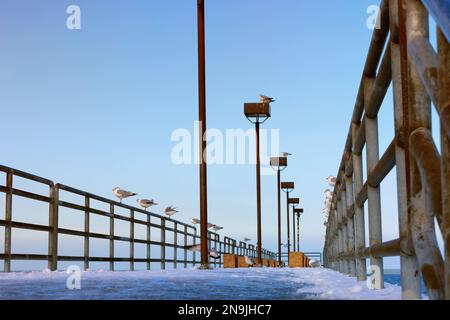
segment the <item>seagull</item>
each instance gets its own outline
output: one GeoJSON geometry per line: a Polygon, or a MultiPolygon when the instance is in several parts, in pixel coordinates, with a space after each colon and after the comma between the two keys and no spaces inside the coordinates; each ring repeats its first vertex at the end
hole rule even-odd
{"type": "Polygon", "coordinates": [[[326,179],[328,183],[331,187],[335,186],[336,182],[336,178],[335,177],[330,175],[330,177],[329,175],[326,179]]]}
{"type": "Polygon", "coordinates": [[[274,102],[276,101],[272,98],[261,94],[259,94],[261,104],[262,103],[269,103],[274,102]]]}
{"type": "Polygon", "coordinates": [[[252,240],[249,238],[244,238],[243,241],[243,242],[247,243],[245,242],[248,242],[252,240]]]}
{"type": "MultiPolygon", "coordinates": [[[[195,245],[191,245],[185,246],[185,250],[186,249],[193,252],[201,252],[201,244],[197,244],[195,245]]],[[[220,255],[215,248],[210,248],[212,249],[208,249],[209,256],[215,259],[219,259],[220,257],[220,255]]]]}
{"type": "Polygon", "coordinates": [[[201,221],[199,219],[195,218],[191,218],[190,220],[192,224],[196,225],[201,223],[201,221]]]}
{"type": "Polygon", "coordinates": [[[207,229],[211,229],[215,227],[217,225],[210,223],[207,224],[207,229]]]}
{"type": "Polygon", "coordinates": [[[179,212],[180,211],[177,211],[175,207],[171,206],[167,207],[166,207],[164,211],[164,214],[170,217],[171,216],[179,212]]]}
{"type": "Polygon", "coordinates": [[[224,228],[216,225],[215,224],[212,228],[213,230],[217,232],[218,231],[222,230],[224,228]]]}
{"type": "Polygon", "coordinates": [[[280,157],[288,157],[292,155],[291,153],[287,152],[282,152],[281,154],[280,152],[280,157]]]}
{"type": "Polygon", "coordinates": [[[120,199],[120,203],[122,203],[122,199],[137,195],[137,193],[132,192],[121,189],[118,187],[117,187],[113,189],[112,190],[114,194],[114,195],[120,199]]]}
{"type": "Polygon", "coordinates": [[[245,256],[245,263],[250,267],[254,265],[255,263],[254,259],[248,256],[245,256]]]}
{"type": "Polygon", "coordinates": [[[154,205],[158,205],[159,204],[155,203],[153,199],[152,200],[144,199],[137,199],[137,203],[145,209],[146,212],[148,208],[154,205]]]}
{"type": "Polygon", "coordinates": [[[320,261],[316,259],[311,259],[309,262],[309,266],[313,268],[321,267],[320,266],[320,261]]]}

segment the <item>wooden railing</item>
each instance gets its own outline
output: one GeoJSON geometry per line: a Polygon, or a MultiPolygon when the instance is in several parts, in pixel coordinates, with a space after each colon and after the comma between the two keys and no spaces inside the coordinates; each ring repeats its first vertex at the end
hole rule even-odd
{"type": "MultiPolygon", "coordinates": [[[[48,268],[52,270],[58,270],[58,262],[68,261],[83,262],[85,270],[90,267],[90,262],[109,262],[109,270],[114,270],[116,262],[128,262],[130,271],[135,269],[135,263],[146,263],[146,269],[151,269],[151,263],[159,263],[161,268],[165,269],[167,264],[171,263],[174,268],[193,266],[200,263],[195,252],[188,257],[186,246],[198,243],[200,238],[194,226],[131,206],[64,185],[21,171],[0,165],[0,172],[6,173],[6,181],[5,185],[0,184],[0,194],[5,193],[5,218],[0,220],[0,227],[4,227],[4,251],[0,255],[0,260],[4,260],[4,272],[11,272],[11,261],[22,260],[48,261],[48,268]],[[48,233],[48,254],[26,254],[18,252],[12,252],[12,232],[16,229],[40,231],[48,233]],[[48,224],[35,224],[14,220],[13,200],[16,197],[25,198],[48,205],[48,224]],[[77,256],[58,255],[58,239],[59,235],[66,235],[79,237],[83,239],[83,255],[77,256]],[[60,211],[63,208],[69,209],[72,215],[83,215],[84,221],[82,229],[70,228],[63,228],[59,223],[60,211]],[[27,181],[37,183],[49,190],[45,194],[40,194],[14,188],[14,177],[20,177],[27,181]],[[94,256],[90,254],[90,243],[91,239],[103,239],[109,241],[109,253],[107,257],[94,256]],[[91,218],[95,215],[108,218],[109,232],[105,233],[92,232],[91,218]],[[116,257],[114,243],[118,241],[129,243],[129,257],[116,257]],[[129,236],[125,237],[117,235],[115,231],[115,224],[118,220],[129,224],[129,236]],[[146,258],[137,258],[135,254],[135,244],[142,244],[146,246],[146,258]],[[138,224],[146,229],[146,239],[135,236],[135,228],[138,224]],[[82,198],[82,204],[62,200],[61,195],[82,198]],[[158,230],[159,240],[152,240],[152,231],[158,230]],[[151,253],[154,248],[158,248],[159,254],[158,258],[151,253]],[[172,249],[172,259],[165,256],[172,249]],[[127,212],[127,214],[117,214],[118,210],[127,212]],[[108,208],[108,210],[97,209],[99,206],[108,208]],[[170,234],[171,241],[167,240],[170,234]],[[97,205],[92,205],[93,200],[97,205]]],[[[233,252],[238,249],[236,240],[226,237],[222,241],[219,234],[210,231],[208,235],[209,248],[215,248],[221,254],[233,252]]],[[[250,245],[245,250],[250,256],[256,256],[256,249],[250,245]]],[[[215,267],[223,266],[222,257],[217,260],[211,260],[211,264],[215,267]]],[[[264,258],[273,258],[276,254],[263,249],[264,258]]],[[[29,217],[33,215],[31,207],[29,217]]]]}
{"type": "Polygon", "coordinates": [[[450,26],[450,2],[445,0],[384,0],[381,4],[380,16],[381,28],[374,31],[356,102],[343,156],[338,172],[332,200],[332,209],[328,219],[324,252],[325,266],[356,277],[360,280],[366,280],[366,258],[370,258],[371,267],[379,270],[378,289],[384,288],[383,257],[400,256],[403,299],[420,299],[420,273],[423,277],[430,299],[450,299],[450,94],[450,52],[449,48],[450,26]],[[394,167],[396,168],[399,230],[399,238],[384,242],[382,236],[380,184],[394,167]],[[383,155],[379,157],[378,114],[391,82],[393,84],[395,136],[383,155]],[[441,147],[440,154],[434,142],[431,129],[431,102],[439,115],[441,147]],[[429,40],[429,18],[431,14],[437,25],[437,53],[429,40]],[[441,255],[436,236],[435,219],[444,238],[445,258],[441,255]],[[365,205],[367,205],[368,219],[369,245],[365,244],[365,205]],[[363,182],[363,150],[365,146],[367,180],[363,182]]]}

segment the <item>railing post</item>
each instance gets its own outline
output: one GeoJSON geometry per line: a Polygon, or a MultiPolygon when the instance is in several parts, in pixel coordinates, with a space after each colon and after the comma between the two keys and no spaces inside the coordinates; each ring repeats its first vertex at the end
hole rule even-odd
{"type": "Polygon", "coordinates": [[[110,223],[109,242],[109,265],[110,271],[114,271],[114,204],[111,203],[110,206],[110,223]]]}
{"type": "Polygon", "coordinates": [[[130,210],[130,253],[130,270],[133,271],[134,271],[134,245],[135,235],[134,224],[135,214],[134,210],[130,210]]]}
{"type": "MultiPolygon", "coordinates": [[[[443,214],[444,237],[445,267],[445,298],[450,301],[450,140],[446,130],[442,128],[441,131],[441,154],[442,184],[443,214]]],[[[440,62],[439,85],[439,90],[440,94],[439,99],[440,106],[446,106],[448,110],[450,107],[450,45],[441,30],[438,30],[438,51],[440,62]]]]}
{"type": "MultiPolygon", "coordinates": [[[[369,246],[377,245],[382,243],[381,203],[380,188],[379,186],[375,187],[367,184],[368,204],[369,234],[369,246]]],[[[379,160],[378,117],[370,118],[366,115],[365,116],[366,156],[367,175],[369,175],[376,166],[379,160]]],[[[370,260],[372,266],[378,268],[377,273],[379,276],[375,289],[380,289],[384,288],[384,281],[383,258],[371,257],[370,260]]],[[[364,76],[364,104],[365,106],[369,105],[373,90],[373,86],[375,79],[371,77],[364,76]]]]}
{"type": "Polygon", "coordinates": [[[178,224],[177,222],[174,222],[174,254],[173,252],[174,265],[173,263],[175,270],[177,267],[177,261],[178,257],[177,253],[178,241],[178,236],[177,232],[178,224]]]}
{"type": "MultiPolygon", "coordinates": [[[[197,235],[197,230],[194,226],[194,234],[193,241],[193,245],[196,245],[197,235]]],[[[197,265],[196,264],[196,255],[195,250],[192,255],[193,259],[193,266],[197,265]]]]}
{"type": "MultiPolygon", "coordinates": [[[[357,259],[356,269],[357,281],[365,281],[367,272],[366,261],[364,256],[365,244],[365,227],[364,204],[360,205],[355,201],[355,207],[354,205],[355,215],[354,214],[355,222],[355,251],[357,259]]],[[[355,199],[363,189],[363,172],[362,155],[355,153],[355,142],[361,125],[353,123],[352,126],[352,136],[353,146],[352,151],[353,171],[355,195],[355,199]]]]}
{"type": "Polygon", "coordinates": [[[146,265],[147,263],[147,270],[151,270],[151,215],[149,214],[147,214],[147,242],[146,246],[147,260],[146,265]]]}
{"type": "Polygon", "coordinates": [[[90,226],[90,198],[87,196],[85,196],[85,202],[84,223],[84,234],[85,232],[84,239],[84,270],[90,269],[89,268],[89,242],[90,236],[89,238],[90,226]]]}
{"type": "MultiPolygon", "coordinates": [[[[402,290],[402,299],[420,299],[420,282],[415,254],[412,245],[410,229],[410,224],[408,220],[408,212],[407,171],[405,149],[402,145],[406,143],[399,140],[404,139],[404,111],[403,113],[404,102],[407,104],[409,101],[403,101],[405,92],[404,88],[408,84],[403,82],[402,75],[402,63],[407,64],[406,47],[405,42],[405,55],[403,59],[400,47],[400,41],[406,41],[405,26],[400,26],[397,22],[399,21],[398,6],[399,4],[397,0],[390,0],[389,4],[390,14],[390,23],[391,37],[390,41],[391,53],[391,62],[393,86],[395,134],[396,138],[396,156],[397,192],[398,213],[400,246],[400,267],[402,290]]],[[[403,77],[406,81],[406,73],[403,77]]]]}
{"type": "Polygon", "coordinates": [[[187,268],[187,250],[186,248],[188,239],[187,235],[188,231],[188,228],[186,224],[184,227],[184,268],[187,268]]]}
{"type": "MultiPolygon", "coordinates": [[[[347,250],[352,253],[354,257],[348,260],[349,264],[349,271],[351,276],[356,276],[356,263],[355,246],[354,223],[354,216],[350,217],[352,218],[347,217],[348,239],[348,246],[347,250]]],[[[344,208],[346,215],[349,207],[354,206],[353,181],[352,176],[344,175],[346,190],[346,202],[347,206],[348,207],[344,208]]],[[[350,157],[349,161],[352,161],[350,157]]]]}
{"type": "MultiPolygon", "coordinates": [[[[6,176],[6,185],[7,191],[5,195],[5,220],[6,222],[4,240],[4,251],[5,255],[4,266],[4,272],[11,272],[11,243],[12,229],[11,225],[12,217],[12,207],[13,185],[13,172],[8,172],[6,176]]],[[[50,208],[52,207],[50,203],[50,208]]]]}
{"type": "Polygon", "coordinates": [[[161,250],[160,254],[161,262],[161,269],[164,270],[165,270],[165,247],[166,235],[165,218],[162,217],[161,220],[161,227],[160,234],[161,232],[161,237],[160,241],[161,245],[160,251],[161,250]]]}
{"type": "Polygon", "coordinates": [[[50,187],[50,205],[49,224],[50,230],[49,234],[48,253],[49,257],[48,264],[48,268],[53,271],[57,270],[58,254],[58,222],[59,200],[59,190],[57,185],[55,185],[50,187]]]}

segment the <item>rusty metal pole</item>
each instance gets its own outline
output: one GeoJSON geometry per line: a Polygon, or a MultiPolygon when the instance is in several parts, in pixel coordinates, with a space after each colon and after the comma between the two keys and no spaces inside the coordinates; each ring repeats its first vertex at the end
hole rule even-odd
{"type": "Polygon", "coordinates": [[[198,30],[198,80],[199,86],[198,90],[199,100],[199,126],[200,132],[199,136],[200,150],[200,154],[199,158],[200,164],[200,214],[201,258],[201,268],[209,269],[209,263],[207,237],[208,230],[207,225],[207,168],[206,159],[204,158],[206,146],[206,140],[204,139],[206,131],[206,82],[205,59],[205,29],[204,6],[204,0],[198,0],[197,8],[198,30]]]}
{"type": "Polygon", "coordinates": [[[278,168],[277,173],[277,184],[278,204],[278,263],[280,267],[281,265],[281,184],[280,175],[280,171],[278,168]]]}
{"type": "Polygon", "coordinates": [[[301,214],[297,213],[297,249],[300,253],[300,232],[299,234],[300,230],[300,215],[301,214]]]}
{"type": "Polygon", "coordinates": [[[296,249],[296,244],[295,237],[296,239],[295,230],[295,208],[293,205],[293,210],[292,214],[293,218],[293,224],[292,228],[293,234],[293,250],[295,253],[296,249]]]}
{"type": "Polygon", "coordinates": [[[257,250],[258,254],[258,266],[262,266],[262,247],[261,224],[261,192],[260,169],[260,132],[259,128],[260,126],[259,121],[255,121],[256,143],[256,171],[257,193],[257,230],[258,246],[257,250]]]}
{"type": "Polygon", "coordinates": [[[287,191],[286,194],[286,200],[287,206],[286,210],[287,214],[287,234],[287,248],[288,258],[288,262],[289,264],[289,260],[290,244],[290,225],[289,208],[289,191],[287,191]]]}

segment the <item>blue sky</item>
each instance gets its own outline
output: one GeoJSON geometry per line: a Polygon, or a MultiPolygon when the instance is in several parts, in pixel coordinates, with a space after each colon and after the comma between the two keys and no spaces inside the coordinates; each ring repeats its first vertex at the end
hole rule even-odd
{"type": "MultiPolygon", "coordinates": [[[[103,196],[112,197],[111,189],[117,185],[135,191],[144,197],[154,198],[163,206],[173,204],[181,210],[178,219],[185,221],[198,215],[198,165],[175,166],[171,161],[171,133],[180,127],[192,131],[197,115],[197,71],[196,0],[141,0],[113,1],[99,0],[43,1],[5,0],[0,3],[0,100],[3,136],[0,163],[26,171],[103,196]],[[82,30],[66,29],[66,8],[72,4],[80,5],[82,15],[82,30]]],[[[259,92],[276,97],[272,110],[272,118],[262,127],[280,130],[280,150],[294,153],[282,179],[296,181],[295,196],[300,197],[305,213],[302,222],[302,249],[306,251],[322,251],[324,230],[321,210],[326,176],[337,172],[372,32],[366,26],[367,8],[379,1],[353,0],[305,1],[292,0],[206,0],[207,127],[220,129],[251,128],[242,111],[242,103],[256,100],[259,92]]],[[[208,171],[208,200],[210,221],[225,226],[224,233],[238,239],[245,237],[256,238],[256,203],[254,165],[209,166],[208,171]]],[[[276,176],[263,176],[262,184],[263,246],[276,250],[276,176]]],[[[397,215],[393,172],[382,187],[384,240],[397,237],[397,215]]],[[[380,115],[380,144],[383,152],[393,138],[392,97],[388,95],[380,115]]]]}

